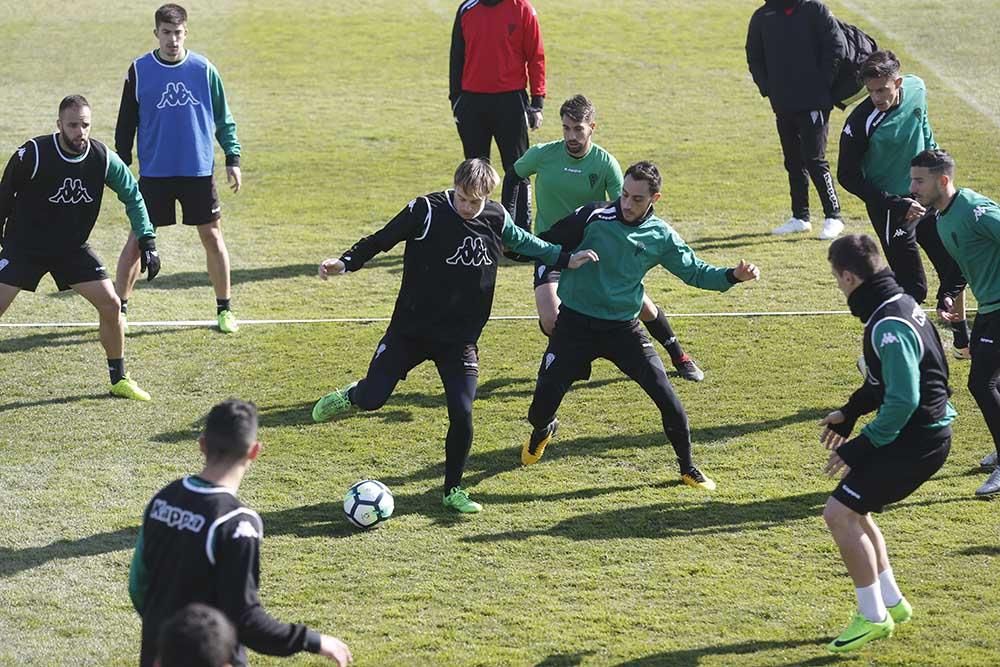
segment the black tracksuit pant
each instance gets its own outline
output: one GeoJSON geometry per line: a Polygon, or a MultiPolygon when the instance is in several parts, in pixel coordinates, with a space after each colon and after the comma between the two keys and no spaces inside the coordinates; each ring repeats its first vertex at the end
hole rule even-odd
{"type": "Polygon", "coordinates": [[[840,218],[840,205],[829,164],[825,158],[830,110],[776,113],[776,124],[784,159],[784,164],[788,173],[793,217],[809,221],[809,183],[810,179],[818,192],[826,218],[840,218]]]}

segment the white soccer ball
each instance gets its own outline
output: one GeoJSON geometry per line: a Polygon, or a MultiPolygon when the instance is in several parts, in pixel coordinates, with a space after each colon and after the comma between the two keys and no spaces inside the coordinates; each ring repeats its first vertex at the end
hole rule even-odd
{"type": "Polygon", "coordinates": [[[374,527],[391,516],[394,509],[394,498],[389,488],[377,480],[363,480],[354,484],[347,492],[344,499],[344,510],[347,520],[356,527],[365,529],[374,527]]]}

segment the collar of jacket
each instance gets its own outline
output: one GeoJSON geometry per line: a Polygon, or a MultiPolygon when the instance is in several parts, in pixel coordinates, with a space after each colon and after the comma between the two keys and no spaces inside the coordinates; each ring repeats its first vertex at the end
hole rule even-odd
{"type": "Polygon", "coordinates": [[[626,221],[622,212],[619,199],[615,203],[615,210],[617,219],[627,226],[633,227],[637,227],[654,215],[654,209],[651,204],[646,212],[636,220],[632,222],[626,221]]]}
{"type": "Polygon", "coordinates": [[[892,270],[887,268],[874,274],[855,289],[848,298],[848,303],[851,313],[865,323],[869,320],[876,309],[888,299],[904,291],[899,285],[892,270]]]}
{"type": "Polygon", "coordinates": [[[789,14],[792,12],[801,4],[802,0],[765,0],[765,5],[773,9],[780,9],[789,14]]]}
{"type": "Polygon", "coordinates": [[[502,0],[480,0],[481,3],[487,6],[495,6],[504,1],[502,0]]]}

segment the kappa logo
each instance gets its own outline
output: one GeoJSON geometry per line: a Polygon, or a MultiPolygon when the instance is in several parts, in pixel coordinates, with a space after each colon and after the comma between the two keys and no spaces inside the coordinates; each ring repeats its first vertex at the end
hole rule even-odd
{"type": "Polygon", "coordinates": [[[249,520],[242,520],[238,525],[232,537],[236,539],[243,537],[257,539],[261,536],[249,520]]]}
{"type": "Polygon", "coordinates": [[[26,147],[22,147],[17,150],[18,160],[23,161],[24,156],[26,152],[26,147]]]}
{"type": "Polygon", "coordinates": [[[897,228],[893,235],[892,236],[893,239],[906,236],[906,231],[902,228],[897,228]]]}
{"type": "Polygon", "coordinates": [[[890,332],[886,332],[883,336],[880,344],[880,348],[886,346],[886,345],[900,342],[898,338],[894,334],[890,332]]]}
{"type": "Polygon", "coordinates": [[[197,533],[202,529],[206,521],[205,516],[173,506],[161,499],[154,500],[154,502],[149,515],[151,519],[164,523],[169,527],[181,530],[187,530],[197,533]]]}
{"type": "Polygon", "coordinates": [[[589,174],[588,178],[591,188],[595,187],[597,185],[598,179],[599,178],[597,174],[589,174]]]}
{"type": "Polygon", "coordinates": [[[987,210],[986,206],[982,205],[973,208],[973,214],[977,223],[982,216],[986,214],[987,210]]]}
{"type": "Polygon", "coordinates": [[[545,369],[548,370],[555,360],[557,356],[553,353],[547,353],[544,358],[543,363],[545,369]]]}
{"type": "Polygon", "coordinates": [[[156,108],[162,109],[168,106],[175,107],[188,105],[195,106],[200,104],[183,82],[168,82],[166,87],[156,108]]]}
{"type": "Polygon", "coordinates": [[[861,499],[861,495],[854,490],[849,487],[845,484],[841,484],[841,488],[849,495],[859,500],[861,499]]]}
{"type": "Polygon", "coordinates": [[[66,178],[59,189],[49,200],[52,203],[77,204],[81,202],[90,203],[94,201],[83,184],[81,179],[66,178]]]}
{"type": "Polygon", "coordinates": [[[490,257],[482,238],[467,236],[453,255],[446,260],[446,264],[453,265],[461,264],[467,266],[475,266],[492,265],[494,262],[490,257]]]}

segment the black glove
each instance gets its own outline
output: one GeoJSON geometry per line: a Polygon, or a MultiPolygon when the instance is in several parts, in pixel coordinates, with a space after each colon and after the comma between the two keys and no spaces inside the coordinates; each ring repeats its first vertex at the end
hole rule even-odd
{"type": "Polygon", "coordinates": [[[155,247],[155,241],[153,237],[140,237],[138,241],[140,252],[141,273],[147,273],[147,281],[152,281],[159,272],[161,267],[160,259],[157,251],[155,247]]]}

